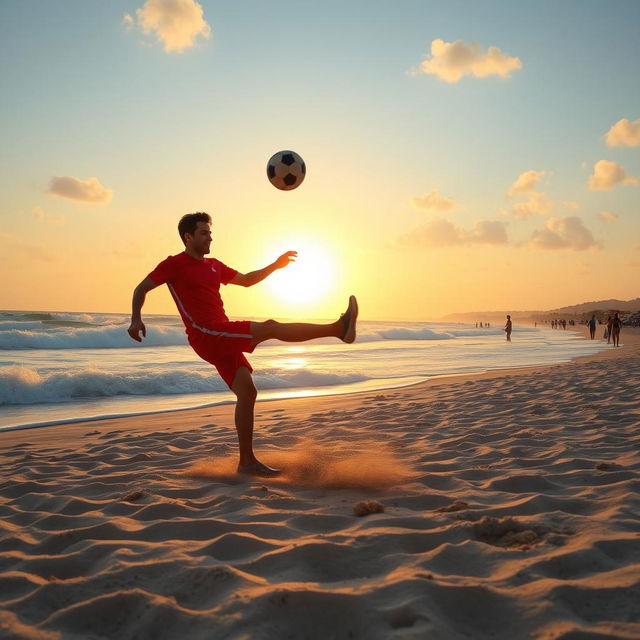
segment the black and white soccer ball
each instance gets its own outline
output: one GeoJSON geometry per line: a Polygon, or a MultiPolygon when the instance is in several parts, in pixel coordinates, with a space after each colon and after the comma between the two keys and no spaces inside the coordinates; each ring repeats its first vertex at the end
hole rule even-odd
{"type": "Polygon", "coordinates": [[[304,162],[298,154],[290,150],[285,150],[275,153],[269,160],[267,166],[267,176],[272,185],[281,190],[292,190],[298,187],[304,180],[306,173],[306,167],[304,162]]]}

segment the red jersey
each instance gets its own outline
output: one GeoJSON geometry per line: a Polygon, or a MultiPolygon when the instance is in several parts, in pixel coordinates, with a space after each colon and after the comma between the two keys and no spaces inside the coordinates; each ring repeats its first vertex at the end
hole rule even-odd
{"type": "Polygon", "coordinates": [[[177,255],[166,257],[148,276],[157,285],[167,283],[187,330],[187,334],[214,328],[216,323],[228,321],[219,289],[221,284],[227,285],[238,272],[214,258],[196,259],[183,252],[177,255]]]}

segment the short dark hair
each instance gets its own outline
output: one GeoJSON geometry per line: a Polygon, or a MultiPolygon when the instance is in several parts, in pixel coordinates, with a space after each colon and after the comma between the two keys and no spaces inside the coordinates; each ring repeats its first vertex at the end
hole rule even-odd
{"type": "Polygon", "coordinates": [[[197,227],[197,222],[204,222],[211,224],[212,220],[209,214],[205,212],[197,212],[184,215],[180,220],[178,226],[178,230],[181,240],[186,244],[184,237],[185,233],[194,234],[197,227]]]}

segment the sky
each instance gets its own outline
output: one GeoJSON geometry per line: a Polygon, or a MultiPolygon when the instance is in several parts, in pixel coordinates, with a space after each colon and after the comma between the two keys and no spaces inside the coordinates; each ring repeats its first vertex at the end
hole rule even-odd
{"type": "MultiPolygon", "coordinates": [[[[213,256],[244,273],[266,266],[285,250],[299,250],[298,261],[250,289],[226,286],[222,294],[230,317],[335,317],[351,293],[358,295],[362,318],[372,320],[430,320],[450,313],[479,310],[543,310],[597,299],[630,299],[640,296],[640,2],[575,0],[527,2],[328,0],[321,2],[239,0],[234,3],[187,0],[66,0],[62,3],[0,0],[0,309],[128,312],[134,287],[165,257],[183,251],[176,223],[185,212],[206,211],[213,217],[213,256]],[[294,149],[307,163],[305,181],[293,191],[277,191],[266,178],[268,157],[282,149],[294,149]]],[[[147,295],[146,313],[176,313],[164,286],[147,295]]]]}

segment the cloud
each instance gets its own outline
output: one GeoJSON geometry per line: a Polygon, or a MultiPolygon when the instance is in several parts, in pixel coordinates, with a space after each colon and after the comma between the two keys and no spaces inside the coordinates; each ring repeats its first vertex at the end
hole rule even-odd
{"type": "Polygon", "coordinates": [[[65,220],[63,216],[56,215],[52,215],[48,213],[40,206],[35,206],[32,210],[32,214],[36,219],[52,224],[56,226],[61,226],[65,220]]]}
{"type": "Polygon", "coordinates": [[[433,190],[425,195],[411,198],[411,202],[418,208],[433,211],[444,212],[452,209],[456,207],[457,203],[452,199],[439,193],[438,190],[433,190]]]}
{"type": "Polygon", "coordinates": [[[527,201],[515,203],[513,206],[513,216],[517,219],[528,219],[532,214],[548,215],[554,212],[555,206],[553,202],[546,194],[539,192],[532,192],[527,201]]]}
{"type": "Polygon", "coordinates": [[[121,22],[126,31],[130,31],[134,28],[135,24],[135,20],[130,14],[126,13],[125,13],[122,18],[121,22]]]}
{"type": "Polygon", "coordinates": [[[579,204],[575,202],[571,201],[565,201],[564,204],[564,208],[567,210],[578,210],[579,208],[579,204]]]}
{"type": "Polygon", "coordinates": [[[493,245],[506,244],[507,240],[506,228],[504,223],[500,221],[490,221],[482,220],[476,223],[475,227],[467,236],[467,241],[473,244],[489,244],[493,245]]]}
{"type": "Polygon", "coordinates": [[[572,249],[578,251],[586,250],[592,247],[598,246],[589,230],[583,224],[581,219],[576,216],[570,216],[563,218],[550,218],[545,225],[545,229],[534,231],[529,243],[529,245],[535,248],[556,250],[557,249],[572,249]]]}
{"type": "Polygon", "coordinates": [[[49,183],[48,193],[52,195],[73,200],[91,203],[106,203],[110,201],[113,194],[112,190],[106,188],[101,185],[97,178],[93,177],[83,180],[69,176],[61,177],[53,176],[49,183]]]}
{"type": "Polygon", "coordinates": [[[619,220],[619,216],[614,213],[606,211],[598,212],[598,216],[605,222],[611,224],[616,224],[619,220]]]}
{"type": "MultiPolygon", "coordinates": [[[[209,38],[211,31],[210,25],[203,19],[203,7],[194,0],[146,0],[144,6],[136,10],[138,26],[145,35],[153,34],[162,45],[166,52],[181,52],[195,45],[198,36],[209,38]]],[[[123,23],[126,29],[130,29],[133,23],[133,18],[128,14],[124,14],[123,23]]]]}
{"type": "Polygon", "coordinates": [[[59,258],[50,252],[48,248],[26,243],[12,234],[0,232],[0,242],[3,246],[3,250],[7,256],[21,258],[26,258],[31,261],[56,262],[60,262],[59,258]]]}
{"type": "Polygon", "coordinates": [[[605,138],[608,146],[613,147],[621,147],[626,146],[631,147],[640,146],[640,119],[632,122],[624,118],[614,124],[607,133],[605,138]]]}
{"type": "Polygon", "coordinates": [[[627,177],[623,166],[618,163],[604,160],[600,160],[594,166],[593,174],[589,177],[588,186],[590,190],[610,190],[619,185],[639,185],[638,177],[627,177]]]}
{"type": "Polygon", "coordinates": [[[431,42],[431,56],[420,63],[416,73],[432,74],[449,83],[456,83],[465,75],[481,78],[493,75],[508,77],[511,71],[522,68],[522,61],[516,57],[511,57],[504,53],[497,46],[490,46],[486,52],[476,43],[466,44],[460,40],[449,43],[437,38],[431,42]]]}
{"type": "Polygon", "coordinates": [[[507,191],[508,198],[527,198],[512,205],[512,216],[518,219],[527,219],[535,214],[546,215],[553,213],[555,206],[551,199],[545,194],[536,189],[538,182],[544,177],[551,174],[546,171],[529,170],[520,174],[516,180],[507,191]]]}
{"type": "Polygon", "coordinates": [[[528,170],[530,171],[523,172],[516,180],[507,192],[508,197],[530,193],[534,191],[538,182],[548,173],[544,171],[528,170]]]}
{"type": "Polygon", "coordinates": [[[498,245],[507,243],[507,236],[504,222],[498,221],[480,221],[475,224],[474,228],[468,231],[463,229],[444,219],[438,219],[412,230],[398,239],[399,244],[405,246],[419,246],[440,247],[470,245],[498,245]]]}

